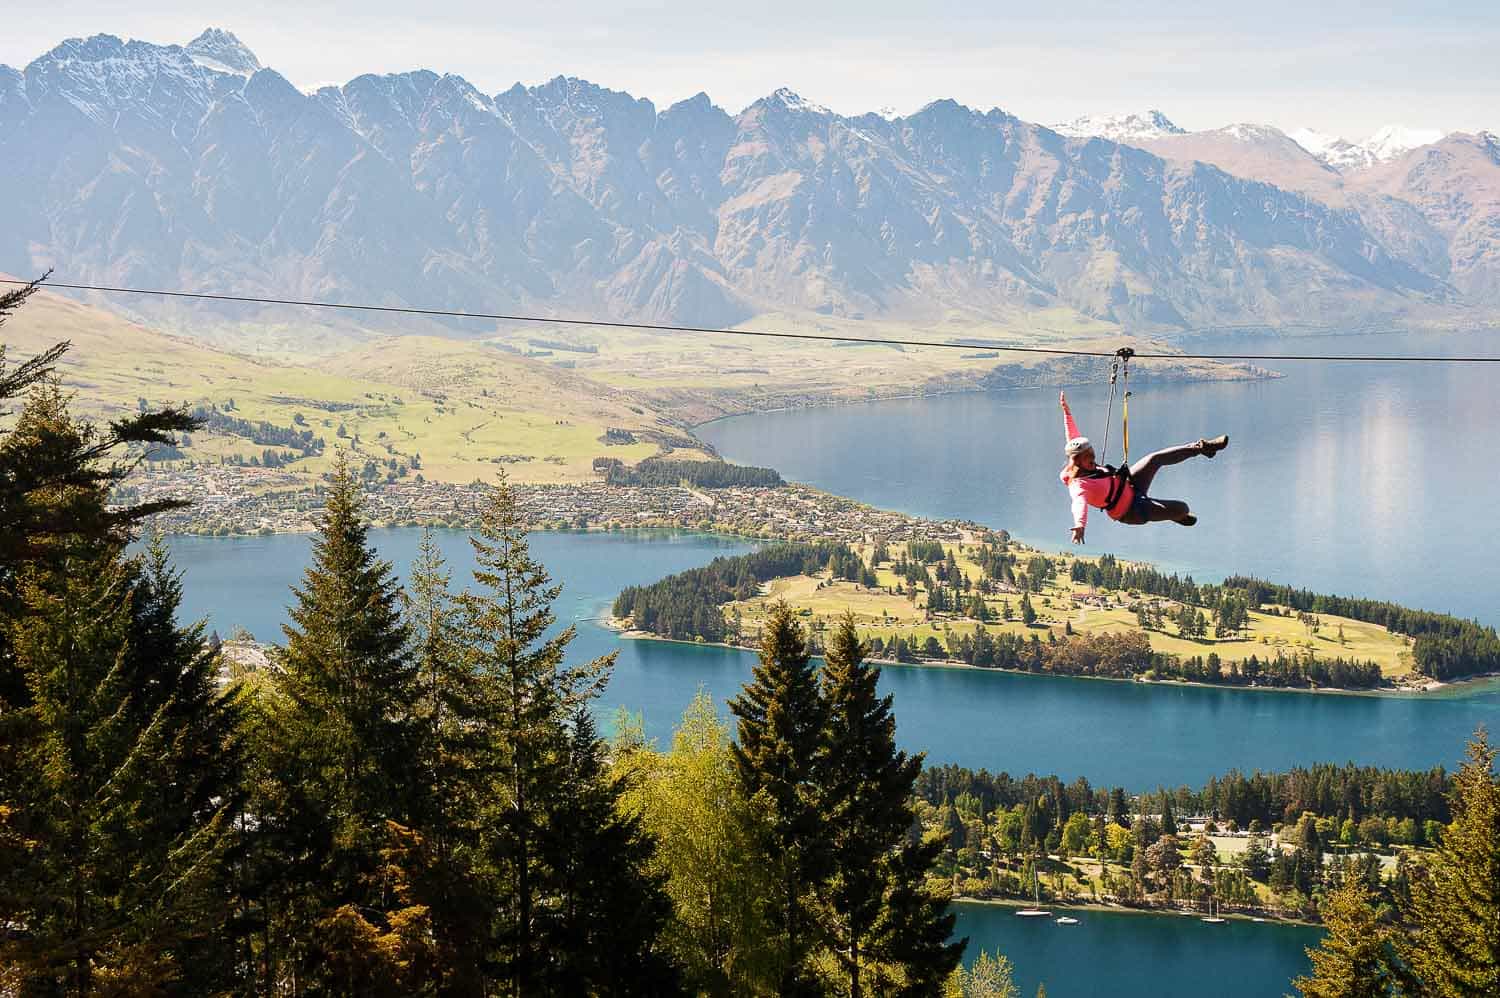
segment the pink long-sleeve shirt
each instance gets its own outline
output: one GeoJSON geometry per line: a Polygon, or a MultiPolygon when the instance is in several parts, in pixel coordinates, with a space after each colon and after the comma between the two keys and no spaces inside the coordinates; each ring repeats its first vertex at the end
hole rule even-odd
{"type": "MultiPolygon", "coordinates": [[[[1072,499],[1072,511],[1074,526],[1080,529],[1086,527],[1089,507],[1105,508],[1114,478],[1113,474],[1103,474],[1078,477],[1070,474],[1071,463],[1060,471],[1060,478],[1067,488],[1072,499]]],[[[1065,426],[1065,441],[1081,436],[1068,404],[1063,400],[1062,404],[1065,426]]],[[[1115,510],[1121,513],[1128,508],[1134,496],[1134,489],[1127,483],[1124,493],[1116,498],[1115,510]]]]}

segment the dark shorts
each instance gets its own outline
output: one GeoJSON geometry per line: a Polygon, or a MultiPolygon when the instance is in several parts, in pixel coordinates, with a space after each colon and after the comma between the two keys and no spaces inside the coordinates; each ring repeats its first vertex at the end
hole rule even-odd
{"type": "Polygon", "coordinates": [[[1132,525],[1140,525],[1151,522],[1152,513],[1161,511],[1162,505],[1159,501],[1152,499],[1143,493],[1137,493],[1134,497],[1129,508],[1119,518],[1119,522],[1132,525]]]}

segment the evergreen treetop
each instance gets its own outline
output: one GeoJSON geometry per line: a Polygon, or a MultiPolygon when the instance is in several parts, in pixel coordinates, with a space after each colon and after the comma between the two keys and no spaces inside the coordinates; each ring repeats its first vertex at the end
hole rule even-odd
{"type": "Polygon", "coordinates": [[[1441,998],[1500,993],[1500,783],[1494,771],[1496,753],[1482,727],[1468,746],[1468,758],[1455,777],[1452,823],[1443,829],[1436,854],[1418,868],[1411,881],[1412,906],[1416,929],[1408,957],[1427,994],[1441,998]]]}

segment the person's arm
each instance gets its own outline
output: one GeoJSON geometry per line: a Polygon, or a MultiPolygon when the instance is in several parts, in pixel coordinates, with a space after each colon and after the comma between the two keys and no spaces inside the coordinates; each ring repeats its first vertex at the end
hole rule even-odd
{"type": "Polygon", "coordinates": [[[1074,543],[1082,544],[1088,516],[1088,504],[1085,498],[1081,482],[1075,478],[1068,482],[1069,493],[1072,499],[1072,512],[1073,518],[1072,539],[1074,543]]]}
{"type": "Polygon", "coordinates": [[[1066,399],[1065,393],[1060,392],[1060,401],[1065,423],[1065,444],[1066,442],[1082,435],[1079,431],[1066,399]]]}

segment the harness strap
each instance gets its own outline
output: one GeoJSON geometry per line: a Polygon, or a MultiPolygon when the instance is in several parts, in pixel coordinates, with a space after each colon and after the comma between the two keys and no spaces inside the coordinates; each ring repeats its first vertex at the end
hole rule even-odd
{"type": "MultiPolygon", "coordinates": [[[[1127,491],[1133,492],[1128,466],[1122,466],[1114,471],[1111,477],[1110,488],[1102,508],[1112,517],[1117,516],[1115,507],[1125,499],[1127,491]]],[[[1134,498],[1133,493],[1130,498],[1134,498]]],[[[1124,512],[1123,508],[1120,513],[1124,512]]]]}
{"type": "Polygon", "coordinates": [[[1109,382],[1109,392],[1105,424],[1105,432],[1102,449],[1098,452],[1098,460],[1102,462],[1107,461],[1110,436],[1112,424],[1112,411],[1120,365],[1118,354],[1111,364],[1109,382]]]}

